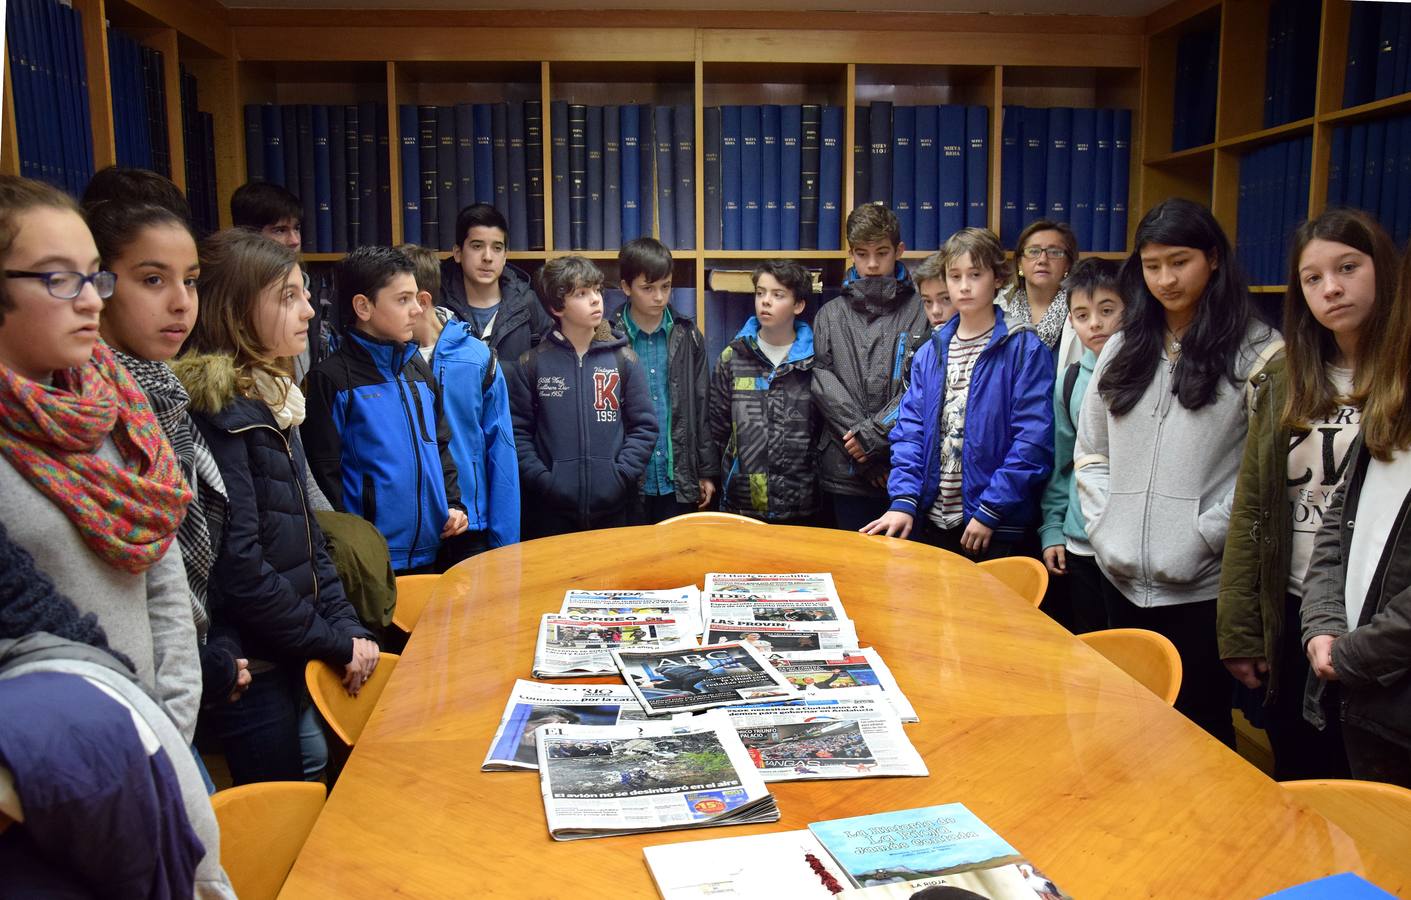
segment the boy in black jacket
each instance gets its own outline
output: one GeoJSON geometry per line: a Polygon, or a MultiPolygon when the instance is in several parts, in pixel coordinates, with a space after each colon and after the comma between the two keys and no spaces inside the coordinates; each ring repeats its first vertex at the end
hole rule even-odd
{"type": "Polygon", "coordinates": [[[719,473],[718,458],[711,446],[707,421],[708,368],[703,338],[691,318],[671,308],[672,257],[669,248],[651,237],[629,241],[618,254],[620,285],[629,300],[613,317],[614,330],[625,335],[643,367],[659,433],[641,485],[644,524],[654,524],[669,517],[709,507],[715,495],[714,479],[719,473]]]}
{"type": "Polygon", "coordinates": [[[642,367],[624,338],[616,336],[603,318],[602,274],[591,261],[576,255],[548,261],[539,274],[539,297],[559,323],[538,346],[522,354],[510,379],[511,404],[524,500],[522,527],[526,537],[539,537],[595,528],[627,525],[627,515],[657,436],[657,426],[642,367]]]}

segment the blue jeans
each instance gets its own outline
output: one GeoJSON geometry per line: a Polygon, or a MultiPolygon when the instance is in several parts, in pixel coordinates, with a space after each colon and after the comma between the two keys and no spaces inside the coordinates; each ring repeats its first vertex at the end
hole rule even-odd
{"type": "Polygon", "coordinates": [[[305,706],[302,669],[280,666],[255,675],[243,696],[237,701],[208,708],[206,714],[211,729],[220,740],[235,785],[255,782],[312,780],[321,774],[326,760],[327,750],[312,707],[305,706]],[[306,740],[313,751],[306,767],[303,745],[306,740]]]}

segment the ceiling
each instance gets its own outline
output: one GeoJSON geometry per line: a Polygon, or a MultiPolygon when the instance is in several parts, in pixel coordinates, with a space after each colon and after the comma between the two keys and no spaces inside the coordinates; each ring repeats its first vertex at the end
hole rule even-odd
{"type": "MultiPolygon", "coordinates": [[[[881,16],[889,12],[979,12],[1003,14],[1131,16],[1144,16],[1167,4],[1170,0],[1013,0],[881,0],[876,6],[865,7],[881,16]]],[[[536,10],[602,10],[603,0],[516,0],[512,5],[503,0],[220,0],[231,8],[375,9],[536,10]]],[[[636,10],[783,11],[859,12],[862,0],[690,0],[686,3],[667,0],[609,0],[611,8],[636,10]]]]}

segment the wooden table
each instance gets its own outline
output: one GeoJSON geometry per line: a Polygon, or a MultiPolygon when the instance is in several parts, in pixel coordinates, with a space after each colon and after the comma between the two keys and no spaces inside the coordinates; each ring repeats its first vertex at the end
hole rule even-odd
{"type": "Polygon", "coordinates": [[[544,898],[655,898],[642,846],[807,827],[812,821],[961,801],[1075,897],[1250,898],[1321,876],[1351,869],[1398,895],[1411,893],[1407,862],[1376,857],[1323,818],[1292,800],[1278,786],[967,560],[919,544],[826,530],[770,526],[679,524],[561,536],[497,550],[460,564],[442,580],[286,884],[284,897],[469,896],[544,898]],[[782,819],[779,823],[561,842],[548,837],[537,773],[482,773],[479,769],[515,678],[529,678],[538,616],[558,609],[566,588],[665,588],[702,580],[708,571],[830,571],[862,641],[877,648],[920,715],[906,731],[931,768],[929,777],[775,784],[782,819]]]}

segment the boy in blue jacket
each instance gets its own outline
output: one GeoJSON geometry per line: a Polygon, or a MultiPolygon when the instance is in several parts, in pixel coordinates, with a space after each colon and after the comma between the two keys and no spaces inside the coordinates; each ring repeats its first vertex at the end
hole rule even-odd
{"type": "Polygon", "coordinates": [[[474,335],[469,325],[433,304],[440,291],[440,261],[435,251],[413,244],[398,247],[413,264],[422,314],[414,319],[414,333],[422,356],[430,366],[442,395],[444,410],[452,431],[451,451],[456,463],[461,494],[469,521],[467,533],[445,541],[443,553],[461,560],[488,549],[519,542],[520,525],[518,460],[515,451],[506,380],[499,367],[496,353],[474,335]]]}
{"type": "Polygon", "coordinates": [[[1088,539],[1073,472],[1074,450],[1079,414],[1100,350],[1121,325],[1124,308],[1118,281],[1119,264],[1114,261],[1092,258],[1077,263],[1062,284],[1068,296],[1070,322],[1084,349],[1081,358],[1058,375],[1053,400],[1055,423],[1055,465],[1042,497],[1042,521],[1039,532],[1044,563],[1052,575],[1067,577],[1072,632],[1083,633],[1109,627],[1103,601],[1105,580],[1088,539]]]}
{"type": "Polygon", "coordinates": [[[457,470],[450,451],[451,435],[436,382],[413,340],[415,319],[421,315],[412,265],[403,253],[391,248],[367,246],[352,251],[335,269],[337,308],[344,324],[344,340],[338,351],[311,369],[307,381],[307,415],[301,431],[312,473],[333,507],[370,520],[387,539],[393,570],[400,574],[437,571],[441,540],[466,532],[468,520],[459,496],[457,470]]]}
{"type": "Polygon", "coordinates": [[[987,229],[967,228],[949,238],[942,250],[950,299],[957,313],[918,350],[913,362],[911,382],[901,400],[897,421],[891,432],[892,468],[888,484],[890,510],[860,530],[905,538],[912,534],[917,516],[923,517],[918,539],[941,548],[983,559],[1015,554],[1038,519],[1039,494],[1051,470],[1053,458],[1053,358],[1028,321],[1007,321],[995,298],[997,288],[1008,267],[998,238],[987,229]]]}
{"type": "Polygon", "coordinates": [[[525,535],[538,537],[583,530],[624,525],[657,437],[657,424],[642,367],[624,337],[616,336],[603,318],[602,273],[585,257],[569,256],[548,261],[539,273],[539,297],[558,323],[540,344],[522,354],[511,376],[511,408],[524,495],[525,535]]]}

